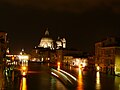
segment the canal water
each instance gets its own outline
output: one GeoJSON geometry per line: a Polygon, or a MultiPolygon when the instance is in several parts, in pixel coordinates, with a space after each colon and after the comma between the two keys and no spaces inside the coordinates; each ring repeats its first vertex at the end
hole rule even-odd
{"type": "Polygon", "coordinates": [[[78,83],[77,87],[71,89],[67,87],[60,81],[55,77],[50,74],[50,67],[47,65],[42,64],[38,63],[31,63],[28,65],[28,69],[27,76],[16,76],[15,72],[12,72],[11,77],[7,77],[3,80],[3,78],[0,78],[0,82],[1,80],[4,82],[4,89],[2,90],[120,90],[120,77],[116,76],[108,75],[98,72],[90,71],[82,71],[81,69],[72,67],[64,67],[64,71],[65,70],[69,72],[77,78],[78,82],[78,83]]]}
{"type": "Polygon", "coordinates": [[[78,79],[78,85],[75,90],[120,90],[120,77],[111,75],[103,74],[105,73],[96,72],[92,70],[86,70],[86,71],[79,69],[81,68],[71,67],[64,67],[64,70],[68,71],[70,73],[78,79]]]}

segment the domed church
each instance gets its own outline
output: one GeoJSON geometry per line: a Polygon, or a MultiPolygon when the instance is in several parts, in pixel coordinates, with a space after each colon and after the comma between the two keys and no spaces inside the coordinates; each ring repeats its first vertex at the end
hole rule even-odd
{"type": "Polygon", "coordinates": [[[43,36],[42,38],[39,45],[37,46],[40,47],[47,48],[54,49],[53,39],[51,37],[50,39],[48,28],[45,32],[44,38],[43,36]]]}
{"type": "Polygon", "coordinates": [[[56,57],[59,57],[58,60],[62,60],[63,56],[59,56],[62,55],[63,55],[61,50],[65,48],[66,48],[66,42],[65,38],[61,38],[59,37],[55,40],[50,37],[49,33],[48,28],[47,28],[44,35],[40,40],[40,42],[38,46],[37,47],[35,46],[31,52],[31,61],[44,62],[56,62],[56,57]]]}
{"type": "Polygon", "coordinates": [[[62,40],[59,36],[57,40],[53,40],[49,35],[48,27],[45,32],[45,34],[41,39],[39,44],[38,47],[46,48],[50,48],[51,50],[63,48],[66,48],[66,42],[65,38],[62,38],[62,40]]]}

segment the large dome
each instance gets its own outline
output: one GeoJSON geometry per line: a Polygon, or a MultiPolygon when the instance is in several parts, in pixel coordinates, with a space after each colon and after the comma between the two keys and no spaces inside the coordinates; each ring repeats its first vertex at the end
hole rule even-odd
{"type": "Polygon", "coordinates": [[[37,46],[39,47],[48,48],[52,49],[53,47],[53,39],[49,37],[49,35],[48,28],[45,33],[45,36],[43,37],[42,38],[39,45],[37,46]]]}

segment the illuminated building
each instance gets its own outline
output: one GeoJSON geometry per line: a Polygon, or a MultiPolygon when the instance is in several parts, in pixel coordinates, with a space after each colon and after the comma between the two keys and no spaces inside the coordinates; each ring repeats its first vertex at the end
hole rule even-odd
{"type": "Polygon", "coordinates": [[[44,37],[42,37],[38,46],[35,46],[35,49],[34,47],[31,53],[31,61],[38,62],[56,62],[54,63],[59,62],[61,62],[61,64],[66,63],[67,63],[67,60],[63,57],[69,55],[70,55],[74,56],[72,55],[82,55],[82,52],[78,50],[74,49],[70,49],[66,48],[66,40],[65,38],[61,38],[59,37],[56,39],[52,39],[49,35],[48,28],[45,32],[45,33],[44,37]]]}
{"type": "Polygon", "coordinates": [[[60,38],[59,36],[58,39],[56,41],[56,49],[65,48],[66,48],[66,42],[65,38],[61,39],[60,38]]]}
{"type": "Polygon", "coordinates": [[[60,49],[62,47],[62,43],[60,39],[60,37],[58,37],[58,40],[56,42],[56,49],[60,49]]]}
{"type": "Polygon", "coordinates": [[[63,62],[64,64],[69,66],[78,67],[80,66],[84,68],[84,67],[88,67],[88,55],[85,55],[88,53],[84,53],[78,50],[72,49],[66,49],[65,51],[64,49],[64,53],[63,62]]]}
{"type": "Polygon", "coordinates": [[[40,47],[53,49],[54,48],[53,45],[53,40],[54,39],[50,38],[48,30],[46,30],[44,38],[43,36],[42,38],[39,45],[37,46],[40,47]]]}
{"type": "Polygon", "coordinates": [[[58,61],[61,61],[63,58],[62,54],[62,50],[60,49],[65,49],[66,47],[66,42],[65,38],[60,38],[59,36],[57,40],[52,39],[49,34],[48,27],[46,31],[45,30],[45,35],[42,37],[38,46],[34,46],[36,47],[32,50],[31,55],[32,61],[43,62],[48,62],[57,60],[56,59],[55,60],[56,56],[58,61]]]}
{"type": "Polygon", "coordinates": [[[88,59],[86,58],[80,57],[68,56],[64,56],[64,62],[67,66],[68,65],[75,67],[79,67],[80,66],[84,68],[84,67],[88,66],[88,59]]]}
{"type": "Polygon", "coordinates": [[[60,38],[59,36],[57,40],[54,40],[50,37],[48,29],[45,31],[45,33],[44,37],[42,37],[38,46],[39,47],[46,48],[55,49],[66,48],[66,42],[65,38],[60,38]]]}
{"type": "Polygon", "coordinates": [[[112,74],[120,74],[120,38],[110,37],[100,42],[95,43],[95,64],[96,68],[98,66],[100,67],[100,71],[105,73],[112,74]]]}

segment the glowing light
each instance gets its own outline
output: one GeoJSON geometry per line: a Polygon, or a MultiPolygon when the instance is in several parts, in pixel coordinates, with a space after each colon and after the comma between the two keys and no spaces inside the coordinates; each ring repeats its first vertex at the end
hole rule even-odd
{"type": "Polygon", "coordinates": [[[64,73],[69,76],[76,81],[78,80],[72,75],[68,73],[67,72],[60,69],[60,71],[64,73]]]}
{"type": "Polygon", "coordinates": [[[9,47],[6,51],[9,55],[9,47]]]}
{"type": "Polygon", "coordinates": [[[26,70],[27,69],[24,65],[22,68],[22,70],[26,70]]]}
{"type": "Polygon", "coordinates": [[[20,88],[20,90],[27,90],[27,86],[26,79],[24,76],[21,81],[20,88]]]}
{"type": "Polygon", "coordinates": [[[58,62],[57,65],[57,69],[59,72],[60,68],[60,62],[58,62]]]}
{"type": "Polygon", "coordinates": [[[21,68],[21,72],[22,76],[26,76],[27,74],[27,67],[26,66],[22,66],[21,68]]]}
{"type": "Polygon", "coordinates": [[[99,66],[96,67],[97,69],[98,72],[100,69],[100,67],[99,66]]]}
{"type": "Polygon", "coordinates": [[[41,61],[45,60],[43,59],[42,57],[41,61]]]}
{"type": "Polygon", "coordinates": [[[82,66],[85,67],[86,65],[86,63],[82,63],[82,66]]]}
{"type": "Polygon", "coordinates": [[[22,52],[20,52],[20,55],[22,55],[22,52]]]}
{"type": "Polygon", "coordinates": [[[15,57],[13,55],[12,57],[12,61],[14,61],[15,57]]]}
{"type": "Polygon", "coordinates": [[[20,55],[18,56],[20,60],[28,60],[29,58],[29,56],[27,55],[20,55]]]}
{"type": "Polygon", "coordinates": [[[64,75],[66,74],[64,73],[59,72],[63,70],[60,70],[58,73],[58,71],[54,69],[51,69],[52,71],[63,77],[65,81],[68,80],[66,81],[72,83],[72,82],[66,75],[68,74],[64,75]]]}
{"type": "Polygon", "coordinates": [[[82,65],[80,63],[79,65],[79,69],[82,69],[82,65]]]}
{"type": "Polygon", "coordinates": [[[73,66],[78,66],[78,68],[80,64],[82,67],[86,67],[88,65],[87,60],[87,59],[76,58],[73,62],[74,63],[73,66]]]}
{"type": "Polygon", "coordinates": [[[53,72],[51,72],[51,74],[57,77],[60,77],[58,75],[53,72]]]}
{"type": "Polygon", "coordinates": [[[23,73],[22,71],[22,75],[25,76],[26,74],[25,70],[23,73]]]}

